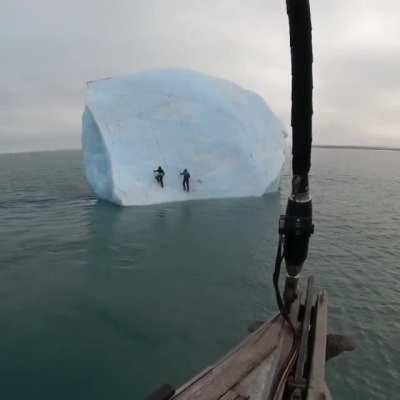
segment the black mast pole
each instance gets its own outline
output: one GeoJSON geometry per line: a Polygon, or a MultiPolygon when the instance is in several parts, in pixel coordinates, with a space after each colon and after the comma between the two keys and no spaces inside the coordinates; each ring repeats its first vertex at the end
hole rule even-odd
{"type": "Polygon", "coordinates": [[[281,217],[280,226],[280,233],[283,239],[283,251],[287,272],[284,295],[285,308],[287,311],[296,297],[298,278],[308,253],[309,238],[313,231],[312,216],[312,201],[310,195],[308,177],[311,161],[312,125],[312,91],[313,87],[312,68],[313,57],[312,53],[311,22],[309,0],[286,0],[289,20],[292,72],[292,114],[291,118],[292,132],[292,190],[287,202],[286,215],[281,217]]]}

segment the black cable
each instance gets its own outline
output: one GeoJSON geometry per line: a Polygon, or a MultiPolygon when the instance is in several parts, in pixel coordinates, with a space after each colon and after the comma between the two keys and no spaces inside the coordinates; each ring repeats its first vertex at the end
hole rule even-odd
{"type": "Polygon", "coordinates": [[[297,357],[298,343],[296,332],[295,328],[290,318],[286,309],[280,292],[279,285],[279,280],[282,262],[284,258],[284,253],[283,249],[284,241],[284,234],[279,235],[278,247],[275,262],[275,267],[273,275],[273,283],[275,291],[277,301],[280,313],[289,326],[292,332],[293,336],[293,340],[289,354],[282,367],[274,384],[270,393],[269,398],[271,400],[275,399],[277,393],[284,379],[288,369],[291,362],[294,362],[293,357],[297,357]]]}
{"type": "Polygon", "coordinates": [[[292,330],[295,336],[295,329],[292,322],[289,317],[282,298],[279,287],[279,280],[282,262],[284,258],[283,246],[284,242],[284,237],[281,233],[279,236],[278,247],[275,262],[275,267],[273,275],[273,283],[278,307],[282,316],[286,321],[292,330]]]}
{"type": "Polygon", "coordinates": [[[284,307],[283,301],[280,293],[279,286],[279,279],[281,267],[282,262],[284,257],[283,254],[283,235],[279,235],[279,239],[277,252],[275,262],[275,269],[273,275],[273,282],[275,290],[276,298],[279,309],[281,313],[283,313],[284,307]]]}

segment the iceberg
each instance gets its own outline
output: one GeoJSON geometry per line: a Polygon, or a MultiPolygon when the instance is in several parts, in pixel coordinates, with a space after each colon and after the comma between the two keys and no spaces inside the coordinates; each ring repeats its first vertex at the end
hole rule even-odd
{"type": "Polygon", "coordinates": [[[260,96],[229,81],[188,70],[176,69],[143,72],[126,76],[87,82],[86,103],[82,119],[82,146],[85,171],[88,182],[99,198],[121,205],[142,205],[198,199],[259,196],[278,190],[284,158],[285,143],[282,124],[260,96]],[[183,192],[181,171],[186,167],[190,174],[190,192],[183,192]],[[163,189],[155,180],[153,171],[161,165],[165,172],[163,189]]]}

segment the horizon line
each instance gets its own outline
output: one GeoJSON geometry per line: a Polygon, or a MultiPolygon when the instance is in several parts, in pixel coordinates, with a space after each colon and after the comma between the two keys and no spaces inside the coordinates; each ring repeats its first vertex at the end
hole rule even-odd
{"type": "MultiPolygon", "coordinates": [[[[343,149],[366,150],[377,150],[396,151],[400,151],[400,147],[392,146],[360,145],[347,145],[341,144],[337,145],[325,144],[312,144],[313,148],[338,149],[343,149]]],[[[13,154],[22,154],[37,153],[46,152],[69,151],[80,151],[83,149],[80,147],[68,147],[70,148],[48,149],[29,150],[13,151],[7,151],[1,152],[0,150],[0,155],[13,154]]],[[[291,142],[287,147],[292,147],[291,142]]]]}
{"type": "Polygon", "coordinates": [[[365,145],[337,145],[317,144],[313,144],[312,147],[318,148],[345,149],[366,150],[381,150],[396,151],[400,151],[400,147],[392,146],[387,146],[365,145]]]}

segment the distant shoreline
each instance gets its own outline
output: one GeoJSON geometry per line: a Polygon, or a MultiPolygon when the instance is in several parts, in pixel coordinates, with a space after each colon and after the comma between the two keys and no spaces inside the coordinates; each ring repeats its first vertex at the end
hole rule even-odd
{"type": "MultiPolygon", "coordinates": [[[[346,145],[329,145],[313,144],[312,147],[315,148],[329,149],[360,150],[368,150],[389,151],[400,151],[400,147],[373,146],[368,146],[346,145]]],[[[77,148],[52,149],[34,150],[26,150],[10,152],[0,152],[0,156],[10,154],[29,154],[33,153],[54,152],[82,151],[82,149],[77,147],[77,148]]],[[[291,149],[291,144],[287,146],[291,149]]]]}
{"type": "Polygon", "coordinates": [[[75,148],[69,148],[51,149],[31,150],[11,151],[0,152],[0,156],[3,155],[22,154],[29,154],[53,152],[64,152],[77,151],[81,151],[82,149],[77,147],[75,148]]]}
{"type": "Polygon", "coordinates": [[[400,151],[400,148],[398,147],[375,146],[366,146],[346,145],[322,145],[316,144],[311,147],[316,148],[337,149],[342,149],[363,150],[375,150],[394,151],[400,151]]]}

